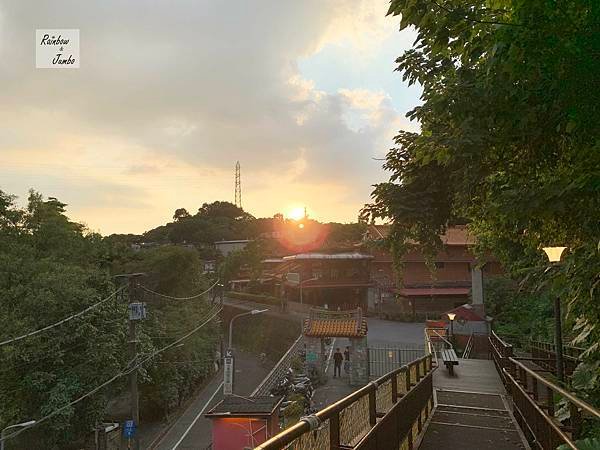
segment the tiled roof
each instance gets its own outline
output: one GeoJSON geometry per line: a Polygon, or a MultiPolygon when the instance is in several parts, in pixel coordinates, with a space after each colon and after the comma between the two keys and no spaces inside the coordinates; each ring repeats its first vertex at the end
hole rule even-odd
{"type": "Polygon", "coordinates": [[[309,318],[305,320],[303,331],[306,336],[317,337],[364,337],[367,333],[367,321],[363,317],[361,307],[355,310],[345,311],[330,311],[316,308],[310,309],[309,318]]]}
{"type": "Polygon", "coordinates": [[[316,337],[364,337],[367,333],[367,323],[366,319],[362,319],[359,325],[356,319],[318,319],[308,320],[308,318],[305,322],[304,334],[307,336],[316,337]]]}
{"type": "Polygon", "coordinates": [[[449,313],[455,313],[456,317],[455,320],[459,320],[461,319],[467,321],[485,321],[485,318],[484,318],[476,312],[470,304],[465,304],[446,312],[441,316],[444,317],[449,313]]]}
{"type": "MultiPolygon", "coordinates": [[[[444,234],[439,237],[445,245],[472,245],[476,243],[475,237],[468,233],[466,226],[460,224],[459,226],[449,227],[444,234]]],[[[368,232],[370,238],[375,240],[388,238],[391,229],[390,225],[369,225],[368,232]]]]}

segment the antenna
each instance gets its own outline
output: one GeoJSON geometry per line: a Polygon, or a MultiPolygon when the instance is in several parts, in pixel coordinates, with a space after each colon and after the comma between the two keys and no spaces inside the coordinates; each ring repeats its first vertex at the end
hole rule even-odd
{"type": "Polygon", "coordinates": [[[236,162],[235,173],[235,205],[240,208],[242,208],[241,187],[241,172],[240,165],[239,161],[236,162]]]}

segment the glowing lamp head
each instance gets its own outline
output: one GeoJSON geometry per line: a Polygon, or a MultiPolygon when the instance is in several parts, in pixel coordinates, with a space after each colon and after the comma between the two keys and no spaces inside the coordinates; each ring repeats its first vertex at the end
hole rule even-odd
{"type": "Polygon", "coordinates": [[[555,262],[559,262],[564,251],[567,247],[544,247],[543,249],[547,256],[550,262],[554,263],[555,262]]]}
{"type": "Polygon", "coordinates": [[[454,320],[456,316],[456,314],[454,313],[447,313],[447,315],[450,321],[454,321],[454,320]]]}

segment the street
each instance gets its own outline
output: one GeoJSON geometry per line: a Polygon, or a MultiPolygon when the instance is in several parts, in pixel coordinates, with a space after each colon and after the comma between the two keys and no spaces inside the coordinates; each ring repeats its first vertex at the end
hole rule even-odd
{"type": "MultiPolygon", "coordinates": [[[[218,373],[182,415],[173,425],[169,431],[154,448],[158,450],[204,450],[211,442],[211,425],[210,420],[204,418],[204,414],[208,411],[222,399],[222,372],[218,373]]],[[[404,323],[368,318],[368,338],[369,346],[423,345],[423,323],[404,323]]],[[[235,393],[239,395],[249,395],[268,373],[268,369],[258,366],[255,355],[241,352],[236,356],[236,378],[235,393]]],[[[328,351],[327,373],[329,380],[326,385],[320,387],[316,390],[314,400],[315,408],[320,408],[347,395],[357,388],[348,386],[347,375],[343,374],[342,378],[333,378],[333,363],[331,359],[332,352],[328,351]]],[[[339,348],[343,350],[345,346],[349,344],[349,340],[344,338],[332,339],[332,349],[339,348]]]]}
{"type": "MultiPolygon", "coordinates": [[[[172,426],[158,444],[153,447],[157,450],[203,450],[211,444],[211,423],[209,419],[204,418],[204,414],[208,411],[222,399],[222,385],[223,379],[221,370],[172,426]]],[[[264,378],[270,369],[262,367],[258,364],[256,356],[239,351],[236,356],[235,370],[236,374],[234,391],[236,395],[248,396],[264,378]]]]}

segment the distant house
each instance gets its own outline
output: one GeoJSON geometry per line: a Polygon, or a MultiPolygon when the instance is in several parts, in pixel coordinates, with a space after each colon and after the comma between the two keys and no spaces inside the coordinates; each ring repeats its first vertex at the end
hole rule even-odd
{"type": "Polygon", "coordinates": [[[290,300],[318,306],[326,306],[330,309],[352,309],[359,306],[366,310],[367,304],[367,291],[373,284],[370,278],[370,266],[373,256],[357,252],[331,253],[303,253],[284,257],[285,271],[284,277],[287,296],[290,300]]]}
{"type": "Polygon", "coordinates": [[[246,247],[251,240],[224,240],[222,241],[218,241],[214,243],[215,247],[221,254],[221,255],[225,257],[232,252],[242,250],[246,247]]]}
{"type": "MultiPolygon", "coordinates": [[[[475,308],[483,315],[483,295],[482,280],[484,276],[493,276],[503,273],[500,264],[491,256],[479,262],[471,250],[476,242],[465,226],[450,227],[442,237],[443,249],[433,258],[433,268],[428,266],[424,255],[417,250],[410,250],[402,259],[403,268],[400,277],[395,272],[392,256],[389,251],[378,249],[372,251],[374,258],[371,264],[372,278],[376,285],[369,295],[369,305],[372,309],[374,301],[389,303],[396,299],[395,304],[400,307],[400,312],[414,314],[420,313],[435,317],[447,311],[467,303],[473,303],[475,308]]],[[[370,225],[367,231],[364,242],[384,240],[388,235],[391,228],[386,225],[370,225]]]]}

